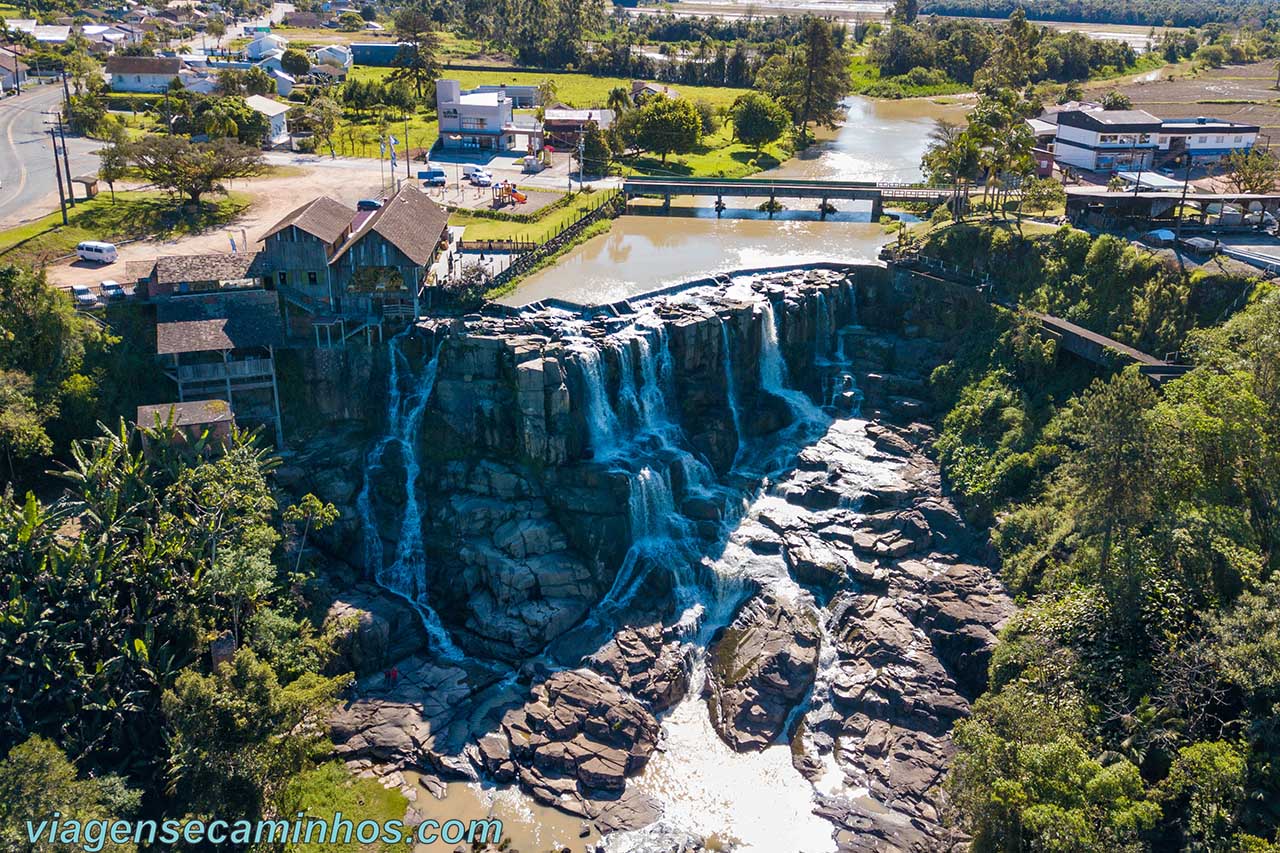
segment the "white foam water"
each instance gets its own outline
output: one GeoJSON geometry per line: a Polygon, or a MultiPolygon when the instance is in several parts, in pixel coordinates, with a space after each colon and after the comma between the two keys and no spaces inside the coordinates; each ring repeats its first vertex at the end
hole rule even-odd
{"type": "Polygon", "coordinates": [[[364,482],[357,498],[357,508],[361,516],[366,566],[372,567],[375,579],[381,586],[413,603],[429,636],[432,649],[442,658],[459,661],[464,654],[453,642],[435,610],[430,605],[427,592],[426,563],[422,537],[422,513],[418,497],[417,480],[421,469],[416,434],[433,390],[444,339],[438,342],[434,352],[415,384],[406,393],[402,386],[402,362],[407,362],[401,346],[407,331],[392,339],[388,348],[389,362],[386,432],[366,456],[364,482]],[[393,561],[387,566],[371,492],[372,472],[383,467],[386,452],[393,442],[399,447],[404,474],[405,505],[400,520],[400,532],[393,561]]]}

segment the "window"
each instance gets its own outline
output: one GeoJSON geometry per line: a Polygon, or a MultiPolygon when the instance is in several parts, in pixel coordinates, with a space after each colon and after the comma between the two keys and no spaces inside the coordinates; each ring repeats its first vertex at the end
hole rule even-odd
{"type": "Polygon", "coordinates": [[[278,273],[278,281],[280,286],[284,286],[287,285],[287,273],[283,271],[278,273]]]}
{"type": "Polygon", "coordinates": [[[1198,142],[1202,144],[1207,143],[1208,137],[1206,136],[1199,136],[1198,141],[1198,142]]]}
{"type": "Polygon", "coordinates": [[[486,119],[478,117],[464,117],[461,121],[461,127],[464,129],[468,129],[472,130],[483,129],[486,127],[486,119]]]}
{"type": "Polygon", "coordinates": [[[1115,144],[1118,140],[1118,136],[1115,134],[1102,134],[1099,139],[1100,143],[1105,144],[1115,144]]]}
{"type": "Polygon", "coordinates": [[[316,272],[307,272],[308,281],[308,285],[313,287],[318,284],[318,278],[316,272]]]}
{"type": "Polygon", "coordinates": [[[1243,136],[1241,135],[1237,135],[1234,139],[1234,143],[1238,144],[1243,142],[1243,136]]]}
{"type": "Polygon", "coordinates": [[[1217,136],[1215,141],[1218,145],[1219,144],[1223,143],[1225,140],[1225,136],[1221,135],[1220,135],[1218,136],[1217,136]]]}

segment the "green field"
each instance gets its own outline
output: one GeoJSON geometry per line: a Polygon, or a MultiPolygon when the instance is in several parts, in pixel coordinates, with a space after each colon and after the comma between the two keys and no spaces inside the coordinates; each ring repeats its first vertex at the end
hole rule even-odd
{"type": "MultiPolygon", "coordinates": [[[[464,240],[525,240],[539,243],[546,242],[560,230],[575,221],[584,213],[598,205],[604,197],[600,192],[581,193],[572,194],[566,203],[545,211],[545,215],[532,222],[524,222],[490,218],[462,211],[452,213],[449,221],[451,225],[465,226],[464,240]]],[[[538,192],[546,192],[540,187],[538,192]]]]}
{"type": "Polygon", "coordinates": [[[0,264],[16,263],[41,265],[61,256],[72,254],[76,245],[83,240],[120,241],[151,236],[172,237],[198,233],[221,226],[239,216],[250,204],[246,195],[232,193],[215,201],[205,202],[200,212],[194,215],[184,213],[179,202],[164,194],[151,192],[117,192],[115,204],[106,188],[95,199],[78,201],[76,207],[68,209],[69,225],[63,226],[58,212],[0,233],[0,264]]]}

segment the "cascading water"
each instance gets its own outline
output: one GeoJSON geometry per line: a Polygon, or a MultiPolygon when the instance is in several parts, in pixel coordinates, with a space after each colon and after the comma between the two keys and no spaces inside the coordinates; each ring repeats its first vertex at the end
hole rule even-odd
{"type": "Polygon", "coordinates": [[[366,458],[364,483],[357,499],[357,507],[361,515],[366,565],[373,567],[376,581],[383,587],[413,603],[420,614],[434,650],[444,659],[460,660],[464,655],[453,642],[438,615],[428,602],[425,555],[422,542],[421,513],[417,492],[417,481],[420,465],[416,433],[433,390],[444,339],[440,341],[418,380],[417,385],[406,394],[402,388],[401,363],[405,358],[401,348],[404,333],[393,338],[388,349],[390,366],[386,433],[373,447],[366,458]],[[387,566],[371,494],[372,472],[383,467],[385,454],[392,441],[399,447],[404,474],[405,501],[394,560],[387,566]]]}
{"type": "Polygon", "coordinates": [[[733,363],[733,352],[729,332],[729,323],[722,316],[721,321],[722,354],[729,408],[739,447],[735,455],[735,466],[741,454],[741,447],[745,439],[742,428],[733,363]]]}

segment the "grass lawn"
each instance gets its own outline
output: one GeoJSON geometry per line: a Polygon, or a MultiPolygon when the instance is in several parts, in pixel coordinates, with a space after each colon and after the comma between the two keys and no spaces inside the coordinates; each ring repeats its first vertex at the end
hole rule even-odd
{"type": "Polygon", "coordinates": [[[182,212],[179,202],[164,194],[149,192],[119,192],[113,205],[110,192],[105,190],[94,199],[77,202],[77,207],[68,209],[69,225],[62,226],[60,213],[56,212],[37,220],[0,233],[0,264],[17,263],[41,265],[55,258],[73,253],[76,245],[83,240],[102,240],[115,242],[149,236],[171,237],[198,233],[221,226],[239,216],[250,204],[246,195],[235,193],[204,203],[201,211],[193,216],[182,212]]]}
{"type": "Polygon", "coordinates": [[[559,230],[579,218],[582,214],[598,205],[606,197],[600,192],[583,193],[579,191],[570,197],[568,203],[547,211],[534,222],[523,222],[493,219],[476,215],[463,211],[451,213],[449,224],[457,226],[465,226],[464,240],[496,240],[513,239],[528,240],[539,243],[546,242],[559,230]]]}
{"type": "Polygon", "coordinates": [[[763,147],[758,158],[753,146],[731,142],[733,130],[731,123],[726,123],[719,131],[704,137],[698,149],[687,154],[671,154],[664,165],[659,156],[645,155],[624,162],[624,173],[628,174],[739,178],[777,166],[792,155],[787,142],[776,142],[763,147]]]}
{"type": "Polygon", "coordinates": [[[22,12],[18,8],[11,5],[4,4],[0,4],[0,18],[7,19],[18,18],[22,17],[22,12]]]}

